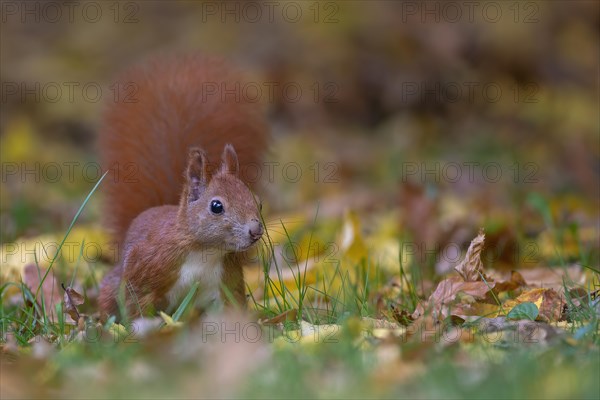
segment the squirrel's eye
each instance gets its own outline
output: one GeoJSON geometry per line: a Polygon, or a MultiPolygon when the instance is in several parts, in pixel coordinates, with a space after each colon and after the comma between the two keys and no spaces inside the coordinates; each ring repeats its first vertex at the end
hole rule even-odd
{"type": "Polygon", "coordinates": [[[210,208],[212,213],[216,214],[220,214],[223,213],[224,209],[222,202],[218,200],[212,200],[211,203],[210,208]]]}

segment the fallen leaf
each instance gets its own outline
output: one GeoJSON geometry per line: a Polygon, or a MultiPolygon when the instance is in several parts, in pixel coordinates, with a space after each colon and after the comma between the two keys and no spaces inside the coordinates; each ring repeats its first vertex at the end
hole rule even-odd
{"type": "Polygon", "coordinates": [[[494,304],[483,302],[475,302],[473,303],[461,303],[453,305],[451,312],[451,317],[458,317],[463,319],[467,319],[464,317],[474,316],[490,318],[497,317],[501,309],[501,308],[498,304],[494,304]]]}
{"type": "Polygon", "coordinates": [[[506,281],[500,282],[496,282],[495,288],[495,292],[497,293],[509,291],[512,291],[528,286],[527,283],[521,274],[517,271],[512,270],[511,273],[510,279],[506,281]]]}
{"type": "Polygon", "coordinates": [[[565,302],[564,297],[559,294],[558,292],[553,289],[547,289],[544,293],[542,302],[540,308],[539,319],[546,322],[553,322],[562,319],[565,302]]]}
{"type": "Polygon", "coordinates": [[[460,292],[463,292],[477,298],[484,298],[486,293],[494,286],[494,282],[487,284],[484,282],[464,282],[458,277],[451,277],[440,282],[431,297],[436,304],[446,304],[455,299],[456,295],[460,292]]]}
{"type": "Polygon", "coordinates": [[[369,254],[369,250],[364,242],[364,239],[361,233],[361,226],[359,217],[355,211],[346,211],[339,240],[340,248],[348,258],[357,264],[367,258],[369,254]]]}
{"type": "MultiPolygon", "coordinates": [[[[358,282],[362,279],[356,265],[364,265],[367,269],[368,276],[376,276],[381,273],[377,263],[369,257],[371,250],[364,241],[360,218],[356,212],[348,210],[344,213],[343,226],[339,228],[335,239],[331,239],[312,237],[311,232],[302,233],[301,238],[290,245],[288,237],[284,242],[274,246],[269,274],[271,278],[265,288],[263,272],[258,270],[253,273],[247,270],[249,279],[258,285],[258,290],[253,290],[253,298],[262,299],[266,293],[272,293],[267,304],[274,306],[278,303],[283,302],[283,293],[296,298],[303,296],[299,289],[299,283],[303,286],[313,286],[319,281],[328,282],[327,292],[332,293],[339,293],[343,291],[344,282],[358,282]]],[[[310,289],[305,295],[304,302],[320,301],[329,302],[329,296],[310,289]]],[[[250,283],[251,289],[254,284],[250,283]]]]}
{"type": "Polygon", "coordinates": [[[74,321],[78,321],[80,317],[80,314],[76,306],[82,305],[84,302],[84,297],[76,291],[71,287],[65,288],[63,284],[63,288],[65,292],[64,297],[64,310],[74,321]]]}
{"type": "Polygon", "coordinates": [[[428,305],[432,310],[435,319],[444,319],[450,315],[449,307],[455,301],[458,294],[461,293],[472,296],[471,302],[475,299],[483,299],[490,290],[494,288],[495,282],[482,281],[482,264],[480,258],[481,251],[483,247],[485,236],[482,229],[480,229],[478,236],[472,240],[464,259],[454,268],[460,276],[453,276],[440,282],[429,298],[428,305]]]}
{"type": "Polygon", "coordinates": [[[580,265],[572,265],[565,268],[561,267],[549,267],[526,269],[520,271],[521,275],[528,284],[528,286],[535,287],[552,288],[557,291],[562,291],[565,282],[581,285],[585,283],[585,275],[580,265]]]}
{"type": "Polygon", "coordinates": [[[410,316],[411,320],[414,321],[418,320],[419,319],[425,315],[425,307],[422,302],[419,302],[416,306],[414,311],[410,316]]]}
{"type": "MultiPolygon", "coordinates": [[[[31,238],[18,238],[15,242],[3,243],[0,247],[0,259],[2,259],[2,268],[0,268],[0,279],[8,281],[16,281],[19,276],[24,277],[27,266],[31,264],[38,265],[42,270],[48,268],[55,255],[57,244],[61,242],[63,233],[46,234],[31,238]]],[[[108,258],[107,262],[112,263],[116,253],[105,231],[101,228],[83,225],[74,227],[70,232],[68,242],[61,248],[60,253],[57,257],[69,269],[74,269],[78,263],[78,257],[72,255],[80,252],[73,249],[80,250],[80,246],[84,246],[83,251],[90,249],[97,249],[98,258],[90,261],[100,261],[100,256],[108,258]]],[[[89,268],[88,272],[95,275],[94,269],[89,268]]]]}
{"type": "Polygon", "coordinates": [[[480,257],[484,245],[485,235],[482,228],[480,230],[477,237],[472,240],[470,244],[464,259],[454,268],[466,282],[479,281],[481,280],[481,273],[483,266],[480,257]]]}
{"type": "Polygon", "coordinates": [[[486,295],[494,286],[495,282],[485,282],[481,281],[475,282],[464,282],[461,277],[453,276],[440,282],[435,290],[429,299],[429,304],[435,316],[440,319],[445,319],[451,313],[451,306],[459,293],[464,293],[478,299],[484,299],[486,295]]]}

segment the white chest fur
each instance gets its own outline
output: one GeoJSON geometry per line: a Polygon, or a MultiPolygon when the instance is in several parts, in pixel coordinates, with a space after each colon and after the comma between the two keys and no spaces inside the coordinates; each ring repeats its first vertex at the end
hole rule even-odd
{"type": "Polygon", "coordinates": [[[169,291],[167,295],[170,311],[175,310],[195,282],[199,282],[199,286],[196,295],[196,305],[204,308],[216,302],[218,306],[222,302],[220,291],[223,272],[223,256],[221,252],[213,249],[208,249],[203,251],[195,251],[188,254],[180,269],[178,280],[169,291]]]}

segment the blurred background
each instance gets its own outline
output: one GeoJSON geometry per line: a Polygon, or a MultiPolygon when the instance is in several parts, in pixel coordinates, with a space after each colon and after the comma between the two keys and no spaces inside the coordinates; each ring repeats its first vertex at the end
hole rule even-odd
{"type": "MultiPolygon", "coordinates": [[[[334,217],[351,208],[369,215],[396,209],[399,230],[430,244],[455,234],[454,222],[468,227],[467,241],[479,225],[500,233],[507,226],[524,234],[539,233],[545,223],[543,213],[534,213],[540,198],[547,202],[554,222],[597,230],[599,193],[598,36],[600,21],[597,1],[507,2],[416,2],[412,1],[290,2],[187,2],[143,1],[112,3],[98,2],[2,2],[1,50],[2,102],[1,112],[2,166],[1,225],[3,242],[66,228],[85,196],[99,177],[95,144],[103,103],[115,100],[115,76],[126,67],[158,54],[199,52],[226,57],[254,76],[268,109],[273,139],[265,160],[279,163],[264,190],[271,215],[298,210],[334,217]],[[283,168],[288,163],[298,163],[301,175],[283,168]]],[[[95,197],[80,221],[102,221],[95,197]]]]}

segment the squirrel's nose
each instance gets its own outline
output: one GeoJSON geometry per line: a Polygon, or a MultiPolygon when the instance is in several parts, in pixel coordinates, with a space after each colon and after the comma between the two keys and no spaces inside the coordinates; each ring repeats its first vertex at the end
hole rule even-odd
{"type": "Polygon", "coordinates": [[[257,240],[262,236],[263,232],[263,227],[260,221],[259,221],[255,219],[251,220],[248,226],[249,228],[248,232],[252,239],[256,241],[257,240]]]}

